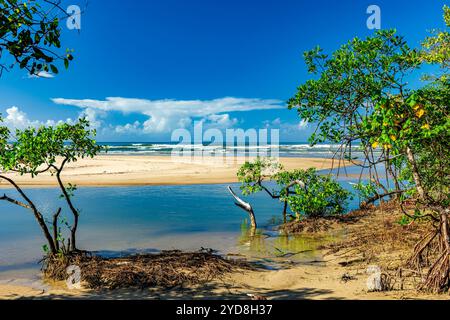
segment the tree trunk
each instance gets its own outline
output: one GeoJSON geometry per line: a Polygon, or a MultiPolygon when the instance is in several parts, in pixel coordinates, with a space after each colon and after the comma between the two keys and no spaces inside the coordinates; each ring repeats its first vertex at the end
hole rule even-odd
{"type": "Polygon", "coordinates": [[[443,209],[440,214],[441,222],[442,223],[441,228],[442,239],[444,243],[444,249],[448,251],[446,252],[450,252],[450,240],[449,231],[448,212],[450,210],[446,209],[443,209]]]}
{"type": "Polygon", "coordinates": [[[73,215],[74,219],[72,227],[70,229],[71,233],[70,244],[70,250],[74,251],[77,250],[76,245],[76,234],[78,225],[79,215],[78,211],[74,206],[68,193],[62,181],[61,177],[61,173],[65,163],[65,161],[64,161],[59,169],[55,167],[57,171],[56,177],[61,190],[66,201],[73,215]]]}
{"type": "Polygon", "coordinates": [[[27,196],[23,191],[13,180],[9,178],[4,176],[0,176],[0,178],[5,180],[11,184],[25,201],[27,204],[21,202],[10,198],[5,195],[1,198],[10,202],[23,207],[32,211],[48,243],[50,252],[55,255],[57,252],[54,242],[48,228],[46,224],[43,216],[38,210],[32,201],[27,196]]]}
{"type": "Polygon", "coordinates": [[[57,252],[57,250],[54,243],[51,235],[46,224],[42,215],[37,210],[33,210],[35,216],[40,226],[49,245],[49,248],[52,254],[56,254],[57,252]]]}
{"type": "Polygon", "coordinates": [[[421,200],[425,200],[426,198],[426,194],[422,184],[422,182],[417,165],[414,155],[410,147],[406,147],[407,158],[411,166],[412,173],[416,188],[417,191],[421,200]]]}
{"type": "Polygon", "coordinates": [[[53,216],[53,238],[55,246],[56,251],[59,251],[60,247],[59,249],[58,231],[58,218],[61,212],[61,208],[59,208],[55,214],[53,216]]]}
{"type": "Polygon", "coordinates": [[[71,230],[71,250],[73,251],[77,250],[76,245],[76,234],[78,223],[78,216],[77,214],[74,218],[75,221],[74,225],[71,230]]]}

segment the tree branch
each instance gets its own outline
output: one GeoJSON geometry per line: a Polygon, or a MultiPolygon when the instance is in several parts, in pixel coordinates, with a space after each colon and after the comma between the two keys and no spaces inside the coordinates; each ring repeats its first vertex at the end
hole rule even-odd
{"type": "Polygon", "coordinates": [[[1,197],[0,196],[0,200],[4,200],[14,204],[22,207],[27,209],[31,209],[32,208],[28,205],[22,202],[9,197],[5,194],[1,197]]]}

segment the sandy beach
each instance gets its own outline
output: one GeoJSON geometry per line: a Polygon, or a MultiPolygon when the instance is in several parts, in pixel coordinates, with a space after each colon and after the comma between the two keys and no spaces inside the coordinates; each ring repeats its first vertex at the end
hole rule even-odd
{"type": "Polygon", "coordinates": [[[327,263],[309,264],[291,268],[272,271],[261,271],[236,272],[219,281],[215,281],[204,286],[182,290],[166,290],[159,288],[148,289],[144,291],[140,290],[128,289],[105,291],[94,291],[83,289],[68,289],[63,282],[50,285],[40,284],[27,285],[13,280],[8,283],[0,284],[0,299],[15,299],[19,298],[38,299],[166,299],[239,299],[250,300],[249,294],[262,295],[269,299],[354,299],[392,299],[399,298],[397,294],[368,293],[366,289],[366,280],[367,276],[363,270],[353,270],[351,274],[355,276],[356,281],[343,282],[341,279],[343,274],[350,271],[333,262],[327,263]]]}
{"type": "MultiPolygon", "coordinates": [[[[228,183],[237,182],[236,171],[248,159],[239,157],[233,158],[211,157],[194,158],[161,156],[145,156],[101,155],[91,159],[82,159],[77,162],[68,164],[62,175],[64,182],[75,184],[79,186],[122,186],[145,185],[174,185],[228,183]]],[[[332,159],[314,158],[279,158],[280,163],[288,170],[314,167],[318,169],[328,169],[333,167],[332,159]]],[[[32,179],[29,175],[21,175],[9,173],[5,175],[13,178],[21,186],[35,187],[44,186],[55,186],[57,182],[50,172],[45,172],[32,179]]],[[[9,183],[0,180],[0,187],[9,187],[9,183]]],[[[338,166],[336,161],[333,166],[338,166]]]]}
{"type": "Polygon", "coordinates": [[[229,299],[250,300],[250,295],[261,295],[269,300],[297,300],[301,299],[322,300],[373,300],[426,299],[449,300],[448,295],[441,295],[422,293],[412,290],[405,291],[373,292],[367,292],[367,281],[368,275],[364,267],[342,267],[336,257],[329,257],[326,262],[305,264],[289,268],[276,270],[261,270],[232,273],[224,278],[201,286],[189,287],[182,289],[166,289],[157,287],[144,290],[138,289],[96,290],[82,289],[68,289],[63,281],[50,284],[34,282],[33,284],[25,284],[18,280],[14,280],[4,283],[0,283],[0,300],[7,299],[53,299],[124,300],[131,299],[135,300],[200,299],[229,299]],[[344,280],[344,276],[352,280],[344,280]]]}

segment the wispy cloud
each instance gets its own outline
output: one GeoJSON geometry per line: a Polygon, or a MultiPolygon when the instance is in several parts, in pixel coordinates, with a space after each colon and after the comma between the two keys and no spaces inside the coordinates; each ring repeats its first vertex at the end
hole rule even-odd
{"type": "Polygon", "coordinates": [[[298,133],[300,131],[304,131],[308,129],[308,122],[304,120],[299,120],[301,121],[293,123],[287,122],[282,122],[280,118],[276,118],[272,120],[267,120],[263,121],[263,123],[264,127],[268,129],[273,128],[279,129],[282,134],[286,134],[287,135],[298,133]]]}
{"type": "Polygon", "coordinates": [[[274,99],[256,99],[228,97],[210,100],[174,100],[170,99],[160,100],[154,100],[114,97],[109,97],[104,100],[84,99],[75,99],[55,98],[51,100],[57,104],[75,106],[83,109],[87,116],[92,121],[97,121],[108,112],[115,111],[125,114],[136,113],[148,116],[148,119],[141,124],[133,123],[128,125],[117,127],[118,131],[127,130],[135,131],[141,126],[143,133],[165,133],[177,128],[184,128],[190,125],[193,119],[199,119],[206,122],[216,124],[222,127],[233,126],[238,122],[236,118],[231,118],[228,113],[233,112],[243,112],[257,110],[262,110],[279,109],[284,108],[282,101],[274,99]]]}

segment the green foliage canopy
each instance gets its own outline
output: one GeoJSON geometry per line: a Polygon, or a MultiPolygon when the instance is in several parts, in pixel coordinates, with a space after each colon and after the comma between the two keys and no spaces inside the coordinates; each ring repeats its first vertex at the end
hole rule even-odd
{"type": "Polygon", "coordinates": [[[61,34],[60,17],[67,17],[67,13],[60,6],[60,1],[43,1],[29,0],[25,1],[17,0],[0,0],[0,75],[4,70],[8,70],[16,64],[22,69],[26,69],[30,74],[37,75],[42,71],[58,74],[57,61],[63,61],[66,68],[68,68],[70,61],[73,60],[72,50],[66,50],[66,52],[60,52],[61,44],[60,38],[61,34]]]}
{"type": "Polygon", "coordinates": [[[95,130],[89,130],[89,122],[83,118],[74,124],[63,123],[56,126],[44,126],[37,128],[32,127],[22,130],[17,130],[15,134],[16,140],[5,146],[0,151],[0,166],[3,171],[14,171],[24,174],[30,174],[34,176],[57,164],[58,160],[64,164],[77,161],[78,158],[93,157],[101,150],[101,146],[97,145],[95,140],[90,137],[96,134],[95,130]]]}
{"type": "MultiPolygon", "coordinates": [[[[449,30],[450,26],[450,8],[445,5],[443,9],[444,13],[443,18],[446,26],[446,30],[433,30],[433,34],[425,39],[422,44],[424,50],[422,52],[424,60],[429,63],[442,65],[443,68],[450,68],[450,34],[449,30]]],[[[443,76],[448,79],[445,73],[443,76]]]]}
{"type": "Polygon", "coordinates": [[[305,217],[330,216],[344,213],[351,195],[350,192],[345,189],[329,176],[325,175],[320,175],[315,169],[287,171],[278,163],[266,158],[258,158],[252,162],[246,162],[240,168],[238,172],[238,179],[241,183],[241,190],[244,195],[265,191],[273,198],[286,203],[298,219],[305,217]],[[277,188],[269,190],[265,183],[271,181],[276,184],[277,188]]]}
{"type": "MultiPolygon", "coordinates": [[[[349,160],[369,171],[369,179],[377,181],[377,186],[381,186],[376,167],[382,163],[386,171],[386,176],[393,179],[397,190],[406,189],[411,182],[416,186],[417,193],[423,201],[437,202],[448,196],[448,177],[450,120],[448,106],[449,100],[449,83],[445,76],[421,88],[413,90],[408,87],[407,78],[415,75],[415,71],[427,60],[440,64],[445,72],[448,55],[448,32],[442,32],[433,37],[427,37],[425,50],[410,49],[403,37],[397,35],[395,30],[379,31],[363,40],[356,38],[341,47],[330,56],[323,54],[322,50],[318,47],[304,54],[308,70],[317,76],[299,86],[296,95],[289,100],[289,108],[296,108],[301,119],[316,125],[316,130],[310,138],[310,143],[333,142],[341,146],[338,156],[342,159],[349,160]],[[355,151],[354,144],[358,144],[358,150],[363,152],[363,163],[356,162],[352,153],[355,151]],[[431,175],[438,175],[441,179],[433,179],[431,175]]],[[[444,15],[448,19],[449,12],[447,7],[444,15]]],[[[388,195],[389,190],[383,187],[388,195]]]]}
{"type": "Polygon", "coordinates": [[[356,38],[341,47],[330,56],[323,54],[322,48],[318,47],[304,54],[305,61],[310,72],[319,77],[312,79],[299,86],[296,95],[288,101],[288,105],[290,109],[296,108],[300,118],[311,123],[317,123],[317,130],[309,139],[311,144],[329,141],[348,145],[357,140],[365,138],[362,132],[361,123],[366,117],[372,114],[375,106],[380,105],[381,101],[395,95],[403,96],[408,94],[404,77],[409,74],[421,63],[418,52],[410,48],[402,37],[396,35],[395,31],[378,31],[375,35],[363,40],[356,38]]]}
{"type": "Polygon", "coordinates": [[[0,199],[32,211],[48,243],[44,246],[50,254],[65,253],[77,250],[76,243],[76,234],[79,217],[79,212],[73,203],[72,199],[76,186],[71,184],[65,185],[62,180],[61,174],[66,164],[87,157],[93,157],[102,149],[92,137],[97,132],[89,129],[89,122],[84,118],[73,124],[64,123],[54,126],[42,126],[38,128],[29,127],[23,130],[16,130],[15,135],[11,136],[10,131],[4,126],[0,126],[0,180],[8,182],[18,193],[20,199],[13,199],[5,193],[0,199]],[[34,177],[49,170],[57,181],[62,193],[61,197],[65,200],[72,214],[73,220],[71,226],[65,218],[60,217],[62,208],[56,209],[51,226],[27,194],[15,181],[14,176],[8,176],[4,173],[14,172],[23,175],[28,174],[34,177]],[[69,228],[70,235],[66,243],[58,224],[59,220],[69,228]],[[53,233],[49,232],[52,228],[53,233]]]}
{"type": "Polygon", "coordinates": [[[328,175],[322,175],[317,173],[316,169],[312,168],[305,170],[296,170],[289,172],[281,172],[275,176],[275,181],[282,186],[286,185],[287,181],[293,181],[298,180],[304,183],[304,187],[298,184],[293,185],[294,193],[286,192],[282,195],[281,200],[286,200],[292,212],[294,212],[298,219],[302,216],[311,217],[319,217],[337,215],[344,213],[348,205],[348,201],[351,197],[351,193],[343,188],[340,184],[328,175]]]}

